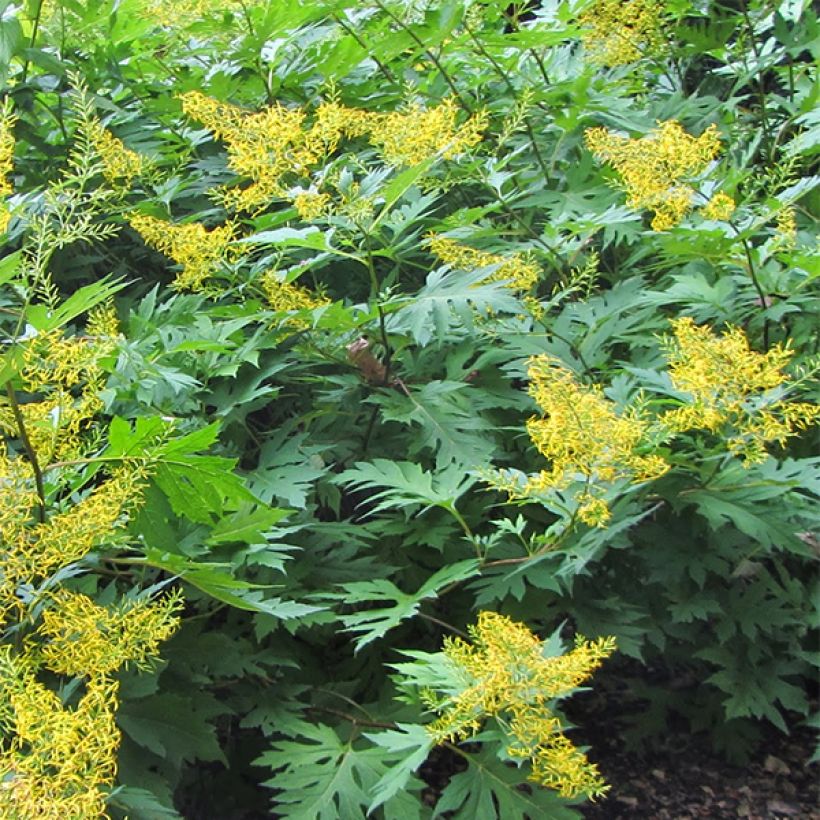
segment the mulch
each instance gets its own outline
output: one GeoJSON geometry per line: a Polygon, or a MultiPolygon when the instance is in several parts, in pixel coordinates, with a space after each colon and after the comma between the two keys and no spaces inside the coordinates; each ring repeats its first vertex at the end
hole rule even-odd
{"type": "MultiPolygon", "coordinates": [[[[626,742],[618,731],[582,730],[586,737],[581,738],[578,731],[570,732],[575,743],[590,743],[588,756],[595,761],[611,788],[606,798],[580,808],[586,820],[688,820],[692,818],[760,820],[820,820],[820,763],[809,764],[816,743],[815,732],[799,726],[787,736],[772,727],[765,732],[764,741],[744,765],[734,765],[714,752],[707,738],[693,737],[680,730],[670,732],[655,748],[642,752],[628,751],[626,742]]],[[[575,718],[579,726],[589,727],[589,715],[578,714],[575,718]]]]}

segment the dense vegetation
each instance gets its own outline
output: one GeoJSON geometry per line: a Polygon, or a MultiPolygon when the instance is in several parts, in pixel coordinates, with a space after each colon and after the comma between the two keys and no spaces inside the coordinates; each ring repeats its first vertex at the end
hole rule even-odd
{"type": "Polygon", "coordinates": [[[520,3],[468,0],[221,0],[8,0],[0,4],[0,230],[0,378],[0,615],[0,816],[11,818],[173,817],[414,818],[573,818],[578,803],[606,795],[607,784],[574,741],[560,702],[581,686],[618,681],[633,742],[651,744],[673,723],[741,759],[769,723],[784,731],[808,720],[817,660],[811,593],[816,580],[818,459],[812,456],[818,307],[814,206],[817,202],[817,18],[804,0],[549,0],[520,3]],[[427,793],[420,769],[432,758],[448,782],[427,793]]]}

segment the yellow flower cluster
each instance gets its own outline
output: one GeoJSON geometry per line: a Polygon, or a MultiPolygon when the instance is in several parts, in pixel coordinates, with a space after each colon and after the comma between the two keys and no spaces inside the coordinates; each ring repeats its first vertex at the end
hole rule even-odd
{"type": "Polygon", "coordinates": [[[370,128],[371,142],[378,147],[387,162],[397,166],[417,164],[431,157],[439,155],[446,159],[450,159],[479,143],[488,124],[486,112],[475,113],[461,126],[456,125],[458,108],[454,99],[450,96],[437,106],[425,110],[417,103],[411,104],[406,110],[373,116],[370,128]]]}
{"type": "MultiPolygon", "coordinates": [[[[280,279],[275,269],[264,274],[261,281],[262,287],[270,307],[275,312],[286,312],[315,309],[330,303],[328,299],[307,289],[280,279]]],[[[290,316],[287,323],[306,328],[310,324],[290,316]]]]}
{"type": "Polygon", "coordinates": [[[747,338],[740,328],[730,328],[719,337],[707,326],[698,327],[689,316],[672,321],[674,337],[665,340],[670,378],[676,389],[693,397],[690,403],[664,414],[661,420],[671,431],[683,431],[695,428],[726,432],[729,450],[743,457],[747,464],[763,461],[767,456],[764,444],[771,442],[784,443],[787,438],[806,428],[820,416],[820,407],[807,402],[791,402],[777,398],[766,400],[765,394],[786,383],[789,377],[782,370],[792,358],[792,352],[785,346],[777,345],[766,353],[758,353],[750,349],[747,338]]]}
{"type": "Polygon", "coordinates": [[[119,734],[114,717],[117,706],[117,683],[104,676],[92,676],[86,683],[85,691],[74,708],[66,707],[57,695],[36,679],[36,668],[29,658],[13,656],[11,646],[0,647],[0,720],[4,737],[0,749],[0,816],[12,819],[64,820],[68,818],[106,818],[105,808],[106,790],[113,782],[116,772],[116,752],[119,742],[119,734]]]}
{"type": "Polygon", "coordinates": [[[459,638],[445,639],[443,653],[464,683],[462,689],[437,707],[441,714],[427,729],[438,742],[468,739],[479,730],[484,718],[497,718],[510,738],[508,755],[531,761],[533,781],[557,790],[563,797],[574,798],[582,795],[592,798],[603,795],[608,789],[597,769],[563,734],[561,722],[551,711],[551,701],[570,693],[590,676],[615,649],[615,638],[603,638],[592,642],[577,638],[574,650],[562,656],[544,657],[542,643],[526,626],[494,612],[481,612],[476,625],[469,628],[472,644],[459,638]]]}
{"type": "Polygon", "coordinates": [[[235,237],[235,227],[231,223],[208,230],[201,223],[176,224],[147,215],[135,214],[130,218],[130,223],[148,245],[174,260],[182,268],[175,278],[174,287],[194,291],[201,290],[206,279],[214,273],[222,262],[231,256],[231,243],[235,237]]]}
{"type": "MultiPolygon", "coordinates": [[[[200,21],[209,15],[221,13],[228,7],[240,8],[242,4],[241,0],[151,0],[147,3],[140,6],[140,15],[160,26],[173,29],[184,27],[200,21]]],[[[255,5],[254,0],[243,0],[247,6],[255,5]]]]}
{"type": "Polygon", "coordinates": [[[432,253],[440,260],[454,269],[473,271],[483,267],[497,266],[496,270],[481,281],[507,281],[510,288],[518,292],[528,292],[536,285],[540,278],[541,272],[538,266],[531,257],[525,254],[517,253],[506,256],[481,251],[461,244],[453,239],[432,233],[426,241],[432,253]]]}
{"type": "MultiPolygon", "coordinates": [[[[112,536],[121,526],[128,511],[133,509],[139,502],[142,487],[143,475],[139,467],[123,466],[90,493],[65,511],[54,514],[46,521],[27,527],[27,518],[20,514],[12,519],[13,511],[3,529],[15,538],[5,548],[3,577],[0,583],[0,619],[7,619],[10,612],[22,605],[13,592],[22,584],[32,584],[48,577],[61,568],[81,559],[112,536]]],[[[31,496],[24,493],[22,499],[28,508],[25,512],[30,515],[31,496]]],[[[0,482],[4,481],[5,476],[0,475],[0,482]]]]}
{"type": "Polygon", "coordinates": [[[524,498],[564,487],[574,480],[584,480],[587,486],[575,496],[580,505],[578,513],[581,520],[593,526],[604,526],[610,518],[608,506],[596,491],[600,485],[623,479],[636,483],[654,480],[668,471],[669,465],[657,455],[644,455],[640,452],[647,448],[651,423],[634,410],[619,415],[613,402],[607,399],[598,385],[581,385],[573,373],[550,356],[542,355],[529,359],[530,393],[542,411],[542,416],[529,418],[526,429],[539,452],[551,462],[551,468],[529,477],[523,486],[501,474],[490,479],[493,485],[508,492],[514,497],[524,498]]]}
{"type": "MultiPolygon", "coordinates": [[[[13,129],[17,118],[12,112],[10,100],[7,98],[0,109],[0,198],[4,200],[13,193],[13,189],[9,177],[13,169],[13,158],[15,143],[13,129]]],[[[0,202],[0,234],[5,233],[12,215],[4,202],[0,202]]]]}
{"type": "Polygon", "coordinates": [[[730,219],[736,208],[733,198],[721,191],[710,198],[709,202],[699,211],[705,219],[725,221],[730,219]]]}
{"type": "MultiPolygon", "coordinates": [[[[80,444],[80,434],[101,405],[98,395],[102,377],[100,359],[112,351],[116,343],[116,320],[109,315],[106,321],[107,333],[97,335],[93,325],[89,324],[90,337],[65,337],[60,330],[45,331],[30,337],[22,343],[20,378],[27,393],[46,394],[39,400],[23,404],[18,408],[25,425],[31,445],[40,462],[76,457],[80,444]]],[[[0,430],[14,437],[19,433],[17,420],[11,405],[0,404],[0,430]]],[[[102,308],[97,317],[105,316],[107,309],[102,308]]],[[[101,317],[93,320],[99,324],[101,317]]]]}
{"type": "Polygon", "coordinates": [[[182,600],[178,592],[160,600],[146,600],[126,601],[115,607],[108,608],[97,605],[86,595],[60,590],[50,596],[52,605],[44,611],[38,633],[44,640],[37,653],[49,669],[59,674],[70,676],[107,675],[130,663],[144,669],[159,651],[159,644],[172,636],[179,624],[178,612],[182,607],[182,600]]]}
{"type": "Polygon", "coordinates": [[[183,111],[191,118],[201,123],[226,145],[229,166],[236,174],[250,181],[245,187],[224,189],[220,195],[226,207],[240,211],[258,211],[275,198],[291,199],[303,219],[314,219],[329,209],[330,199],[326,193],[292,193],[292,180],[307,178],[314,168],[335,152],[342,140],[367,136],[391,165],[413,164],[438,155],[451,158],[479,142],[487,124],[486,114],[473,115],[461,127],[456,126],[457,107],[451,98],[440,105],[424,111],[417,104],[402,112],[378,114],[345,106],[333,98],[319,104],[310,118],[304,109],[274,104],[259,112],[251,112],[194,91],[181,96],[183,111]]]}
{"type": "Polygon", "coordinates": [[[636,209],[646,208],[655,212],[651,225],[655,231],[665,230],[679,223],[690,209],[694,190],[685,180],[702,172],[721,150],[717,127],[713,125],[696,138],[686,133],[678,122],[673,120],[657,124],[657,128],[642,138],[632,139],[614,133],[604,128],[592,128],[585,132],[586,144],[599,160],[610,163],[620,175],[622,187],[627,191],[627,206],[636,209]]]}
{"type": "Polygon", "coordinates": [[[628,64],[657,53],[664,44],[662,12],[664,6],[655,0],[597,0],[578,20],[585,29],[582,38],[591,62],[599,65],[614,66],[628,64]]]}
{"type": "Polygon", "coordinates": [[[178,625],[179,596],[173,594],[161,601],[133,601],[109,608],[98,606],[87,597],[58,588],[34,599],[19,594],[20,588],[37,589],[58,570],[84,557],[88,552],[116,534],[128,509],[139,503],[141,469],[124,465],[74,506],[32,526],[31,517],[41,501],[35,489],[33,467],[21,457],[10,458],[4,444],[0,448],[0,540],[4,546],[3,571],[0,581],[0,618],[6,623],[13,614],[16,627],[42,620],[17,649],[9,643],[0,647],[0,818],[105,818],[106,792],[114,781],[119,734],[116,727],[117,684],[110,676],[126,662],[144,667],[178,625]],[[37,678],[42,667],[55,674],[85,678],[84,691],[73,709],[37,678]],[[43,600],[49,605],[39,612],[43,600]]]}
{"type": "Polygon", "coordinates": [[[293,199],[293,205],[301,219],[307,221],[311,221],[317,218],[329,210],[331,203],[331,198],[327,193],[307,192],[302,192],[295,195],[293,199]]]}
{"type": "Polygon", "coordinates": [[[774,245],[777,250],[788,250],[794,248],[797,238],[797,228],[795,211],[793,207],[784,207],[778,212],[776,220],[774,245]]]}
{"type": "Polygon", "coordinates": [[[99,122],[95,121],[92,125],[89,136],[92,144],[102,161],[103,167],[103,175],[107,181],[114,185],[122,184],[126,187],[130,185],[134,178],[140,175],[145,169],[145,163],[143,157],[136,152],[127,148],[123,142],[102,126],[99,122]]]}

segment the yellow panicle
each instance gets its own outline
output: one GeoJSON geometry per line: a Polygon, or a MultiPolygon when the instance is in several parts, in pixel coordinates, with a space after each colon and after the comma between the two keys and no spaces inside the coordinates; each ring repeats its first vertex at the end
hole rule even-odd
{"type": "Polygon", "coordinates": [[[679,223],[690,210],[694,191],[686,180],[702,172],[717,156],[720,146],[717,128],[713,125],[696,138],[686,133],[677,121],[662,122],[644,138],[632,139],[616,134],[604,128],[591,128],[584,133],[587,146],[599,160],[610,163],[620,175],[621,183],[627,194],[627,205],[634,209],[646,208],[655,212],[651,227],[657,231],[665,230],[679,223]]]}
{"type": "Polygon", "coordinates": [[[704,218],[711,220],[719,220],[724,221],[729,220],[737,207],[733,199],[725,193],[719,192],[713,196],[705,206],[699,211],[704,218]]]}
{"type": "Polygon", "coordinates": [[[97,605],[87,596],[61,589],[50,596],[52,606],[44,610],[38,634],[45,640],[38,651],[45,666],[54,672],[72,677],[112,673],[124,665],[132,663],[139,668],[147,668],[151,659],[158,654],[160,643],[168,639],[176,630],[179,624],[178,612],[183,604],[178,593],[159,600],[124,601],[115,607],[108,608],[97,605]]]}
{"type": "Polygon", "coordinates": [[[201,223],[175,224],[148,215],[136,214],[130,218],[130,223],[148,245],[174,260],[182,269],[177,275],[174,285],[177,289],[196,291],[201,290],[206,279],[215,273],[222,262],[230,256],[230,245],[235,236],[235,228],[231,223],[209,230],[201,223]]]}
{"type": "Polygon", "coordinates": [[[595,0],[592,6],[578,20],[585,29],[582,38],[591,62],[598,65],[613,66],[628,64],[657,54],[664,45],[662,13],[663,5],[656,0],[595,0]]]}
{"type": "Polygon", "coordinates": [[[454,99],[448,97],[438,106],[426,110],[415,102],[405,110],[382,115],[373,115],[370,128],[370,141],[377,146],[388,163],[399,166],[414,165],[436,156],[451,159],[479,143],[488,124],[487,114],[483,112],[473,115],[461,126],[456,125],[458,109],[454,99]]]}
{"type": "Polygon", "coordinates": [[[777,345],[764,354],[751,350],[744,332],[739,328],[732,327],[719,337],[707,326],[697,326],[689,316],[672,321],[674,337],[665,340],[670,377],[676,389],[691,396],[691,402],[665,414],[661,420],[672,431],[682,431],[695,428],[726,432],[729,449],[751,464],[767,458],[764,444],[771,442],[785,443],[786,439],[811,425],[820,415],[820,407],[806,402],[791,402],[781,399],[765,399],[765,393],[789,382],[783,370],[794,354],[785,346],[777,345]]]}
{"type": "Polygon", "coordinates": [[[561,722],[551,711],[551,701],[570,693],[588,678],[616,648],[614,638],[604,638],[591,642],[578,638],[574,650],[562,656],[544,657],[542,643],[526,626],[494,612],[481,612],[476,625],[469,629],[473,642],[469,643],[459,638],[445,640],[443,653],[464,681],[462,690],[440,705],[440,717],[427,728],[437,742],[465,740],[477,732],[486,717],[498,718],[505,723],[510,737],[509,755],[532,761],[531,780],[559,791],[565,798],[601,796],[608,789],[595,766],[563,735],[561,722]]]}

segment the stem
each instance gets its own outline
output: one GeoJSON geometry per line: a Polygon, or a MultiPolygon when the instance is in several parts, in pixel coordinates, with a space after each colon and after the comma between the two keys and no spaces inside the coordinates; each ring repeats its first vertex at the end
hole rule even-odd
{"type": "Polygon", "coordinates": [[[545,86],[549,86],[550,82],[544,63],[541,57],[534,48],[527,49],[534,59],[538,67],[544,82],[545,86]]]}
{"type": "Polygon", "coordinates": [[[385,64],[381,62],[375,54],[375,50],[370,48],[358,32],[341,19],[339,15],[334,14],[332,17],[336,23],[354,39],[373,61],[381,72],[389,82],[395,85],[399,85],[398,81],[395,76],[385,64]]]}
{"type": "Polygon", "coordinates": [[[474,113],[472,108],[463,98],[453,80],[444,68],[435,54],[425,46],[424,42],[407,25],[379,0],[374,0],[374,4],[385,13],[411,37],[436,67],[452,91],[462,108],[470,114],[474,113]]]}
{"type": "MultiPolygon", "coordinates": [[[[749,243],[745,237],[740,236],[740,231],[731,221],[730,224],[735,231],[736,235],[740,239],[746,259],[748,272],[759,298],[761,305],[761,310],[765,312],[768,307],[768,298],[758,278],[749,243]]],[[[769,351],[769,319],[764,317],[763,336],[764,350],[769,351]]]]}
{"type": "Polygon", "coordinates": [[[385,315],[381,304],[377,302],[377,308],[379,315],[380,333],[383,346],[385,351],[382,363],[384,367],[384,384],[387,385],[390,383],[390,371],[392,359],[392,353],[386,329],[385,315]]]}
{"type": "Polygon", "coordinates": [[[757,86],[764,143],[766,151],[770,160],[773,160],[772,146],[766,101],[766,97],[760,65],[761,61],[761,53],[755,36],[754,27],[749,14],[747,5],[745,0],[741,0],[740,5],[741,11],[747,26],[751,42],[751,47],[757,63],[756,67],[757,77],[757,86]]]}
{"type": "MultiPolygon", "coordinates": [[[[39,0],[33,23],[32,33],[29,44],[29,49],[33,49],[35,46],[41,20],[42,12],[45,0],[39,0]]],[[[27,75],[30,63],[30,59],[26,58],[23,67],[21,83],[25,84],[27,80],[27,75]]]]}
{"type": "Polygon", "coordinates": [[[13,387],[9,381],[6,385],[6,391],[18,431],[19,437],[28,456],[33,471],[37,495],[39,500],[38,509],[38,521],[44,524],[46,505],[43,476],[36,453],[32,445],[26,429],[25,424],[13,387]]]}
{"type": "MultiPolygon", "coordinates": [[[[472,30],[465,22],[464,25],[465,30],[476,46],[480,54],[486,58],[500,76],[507,87],[514,101],[517,101],[517,92],[507,74],[503,69],[486,49],[472,30]]],[[[537,145],[534,132],[528,117],[525,114],[523,120],[534,153],[546,180],[550,175],[545,162],[537,145]]]]}
{"type": "Polygon", "coordinates": [[[313,705],[307,707],[308,711],[317,711],[339,717],[357,726],[362,726],[372,728],[395,729],[397,724],[370,720],[365,720],[347,713],[327,707],[313,705]]]}
{"type": "Polygon", "coordinates": [[[423,619],[436,624],[466,639],[471,638],[467,633],[448,623],[435,617],[422,612],[417,612],[418,616],[423,619]]]}

